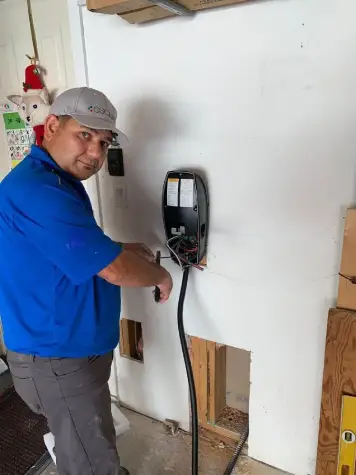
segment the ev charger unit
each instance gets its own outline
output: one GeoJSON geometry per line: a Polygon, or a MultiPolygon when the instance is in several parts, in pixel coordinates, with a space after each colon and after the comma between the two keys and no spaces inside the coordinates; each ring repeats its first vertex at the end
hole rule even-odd
{"type": "MultiPolygon", "coordinates": [[[[166,174],[162,195],[162,210],[163,220],[166,237],[166,245],[170,252],[170,256],[175,263],[179,265],[183,272],[182,281],[178,304],[177,315],[178,331],[187,374],[190,398],[191,412],[192,444],[192,464],[191,475],[198,475],[199,469],[199,445],[198,408],[194,377],[184,326],[183,312],[189,274],[191,267],[203,270],[202,260],[206,255],[208,231],[208,218],[209,204],[207,188],[202,178],[197,173],[185,171],[171,171],[166,174]]],[[[247,439],[249,431],[249,425],[247,424],[223,475],[231,475],[247,439]]],[[[160,302],[160,291],[157,286],[154,293],[156,302],[160,302]]],[[[156,256],[156,263],[160,262],[160,250],[156,256]]]]}
{"type": "Polygon", "coordinates": [[[170,250],[172,259],[179,264],[178,257],[182,264],[191,265],[199,265],[206,254],[208,227],[208,216],[209,206],[207,189],[203,180],[198,174],[192,172],[182,171],[169,171],[166,176],[162,196],[162,202],[163,220],[168,247],[170,250]]]}

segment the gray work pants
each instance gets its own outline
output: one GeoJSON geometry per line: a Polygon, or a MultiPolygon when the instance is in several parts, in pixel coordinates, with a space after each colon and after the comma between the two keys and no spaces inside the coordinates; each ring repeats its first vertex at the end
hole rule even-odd
{"type": "Polygon", "coordinates": [[[111,353],[101,356],[85,358],[45,358],[15,353],[10,351],[7,356],[16,391],[29,407],[35,412],[46,416],[50,430],[55,437],[55,448],[59,475],[119,475],[120,465],[115,443],[116,442],[108,383],[113,355],[111,353]]]}

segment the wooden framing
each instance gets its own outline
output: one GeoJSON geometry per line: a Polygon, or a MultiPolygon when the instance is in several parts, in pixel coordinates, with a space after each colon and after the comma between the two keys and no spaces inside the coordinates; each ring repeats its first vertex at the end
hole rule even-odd
{"type": "Polygon", "coordinates": [[[226,346],[220,345],[210,341],[207,341],[207,360],[208,386],[207,390],[208,396],[208,422],[215,424],[226,405],[226,346]]]}
{"type": "Polygon", "coordinates": [[[198,414],[199,422],[207,421],[208,415],[208,390],[207,355],[207,341],[195,337],[191,337],[191,358],[194,377],[197,400],[198,408],[198,414]]]}
{"type": "Polygon", "coordinates": [[[199,426],[203,429],[205,429],[215,434],[220,438],[227,439],[235,441],[239,441],[241,437],[241,433],[231,431],[225,428],[218,426],[218,425],[206,422],[199,422],[199,426]]]}
{"type": "Polygon", "coordinates": [[[124,318],[120,318],[120,342],[119,347],[121,356],[126,357],[132,359],[136,361],[143,362],[143,355],[139,352],[138,347],[139,340],[142,338],[142,327],[140,322],[138,322],[124,318]]]}
{"type": "Polygon", "coordinates": [[[226,346],[195,337],[190,337],[190,351],[196,389],[198,408],[198,415],[200,427],[214,432],[222,437],[234,440],[240,440],[240,434],[218,426],[216,423],[226,405],[226,346]]]}

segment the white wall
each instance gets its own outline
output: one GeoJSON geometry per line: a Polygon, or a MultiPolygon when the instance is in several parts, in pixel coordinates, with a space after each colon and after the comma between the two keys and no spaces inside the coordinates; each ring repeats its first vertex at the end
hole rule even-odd
{"type": "MultiPolygon", "coordinates": [[[[126,177],[119,182],[103,171],[100,180],[105,230],[115,238],[146,241],[150,245],[162,244],[164,239],[160,210],[161,187],[167,170],[186,167],[202,169],[208,180],[211,200],[210,242],[207,272],[192,272],[185,314],[186,330],[190,334],[252,351],[249,455],[267,463],[298,474],[313,474],[315,466],[325,332],[328,309],[335,301],[344,211],[355,202],[356,114],[356,5],[354,0],[262,0],[257,2],[200,14],[194,19],[174,19],[146,26],[131,26],[116,16],[99,15],[83,11],[90,86],[100,88],[112,98],[119,111],[119,122],[130,138],[131,148],[125,151],[126,177]],[[128,208],[116,208],[113,203],[114,188],[118,185],[127,187],[128,208]]],[[[145,365],[120,359],[119,370],[120,395],[124,402],[154,417],[178,419],[186,428],[189,420],[188,393],[176,328],[176,308],[180,277],[179,269],[171,267],[175,282],[175,291],[168,305],[156,307],[149,290],[124,292],[124,316],[144,322],[145,365]]]]}

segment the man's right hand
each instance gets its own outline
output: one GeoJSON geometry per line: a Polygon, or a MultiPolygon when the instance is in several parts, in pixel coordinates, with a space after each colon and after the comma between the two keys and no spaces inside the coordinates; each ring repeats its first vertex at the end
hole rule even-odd
{"type": "Polygon", "coordinates": [[[122,251],[114,261],[98,273],[100,277],[114,285],[125,287],[158,287],[160,290],[160,302],[163,303],[167,301],[171,293],[173,285],[171,276],[165,268],[158,264],[140,256],[124,247],[122,251]]]}
{"type": "Polygon", "coordinates": [[[162,283],[156,286],[159,288],[160,292],[160,299],[159,303],[165,303],[169,298],[172,291],[173,285],[172,277],[171,276],[167,270],[167,274],[166,277],[162,283]]]}

